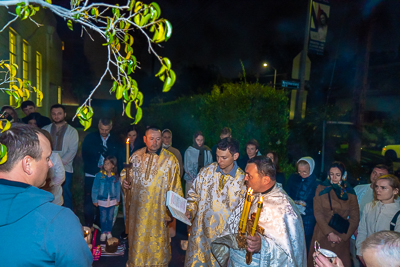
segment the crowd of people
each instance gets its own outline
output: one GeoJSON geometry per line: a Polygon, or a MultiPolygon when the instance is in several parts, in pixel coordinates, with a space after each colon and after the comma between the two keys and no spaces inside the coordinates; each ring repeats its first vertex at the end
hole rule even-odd
{"type": "MultiPolygon", "coordinates": [[[[193,134],[193,142],[182,155],[178,149],[172,147],[172,130],[148,126],[142,136],[137,128],[130,126],[124,134],[129,140],[126,149],[113,130],[113,121],[103,117],[98,123],[98,129],[82,139],[82,156],[84,167],[84,226],[101,230],[100,242],[112,238],[112,230],[120,203],[123,207],[126,228],[120,239],[128,239],[128,266],[167,266],[171,258],[170,238],[176,234],[176,221],[166,206],[167,192],[171,191],[187,199],[186,215],[192,225],[188,227],[189,239],[184,247],[186,251],[185,266],[400,266],[400,222],[396,222],[400,212],[399,192],[400,182],[385,165],[376,165],[370,175],[371,183],[354,187],[348,184],[346,166],[340,162],[333,162],[328,169],[325,180],[320,181],[314,173],[315,162],[310,156],[301,157],[296,164],[296,172],[287,179],[280,168],[277,152],[271,151],[262,154],[257,140],[251,139],[246,143],[246,155],[240,155],[238,141],[233,138],[231,129],[226,127],[221,130],[220,139],[211,149],[206,145],[203,133],[198,131],[193,134]],[[336,256],[325,255],[327,250],[336,256]],[[251,262],[247,263],[250,254],[251,262]]],[[[27,117],[20,120],[12,106],[2,106],[1,115],[12,122],[12,127],[0,135],[0,143],[7,147],[8,160],[0,166],[0,234],[4,241],[0,247],[0,257],[4,266],[92,266],[92,254],[83,237],[82,225],[74,214],[71,190],[73,169],[72,164],[78,149],[79,138],[78,131],[66,122],[65,106],[57,104],[50,108],[51,120],[37,113],[33,102],[26,101],[20,106],[27,117]]]]}

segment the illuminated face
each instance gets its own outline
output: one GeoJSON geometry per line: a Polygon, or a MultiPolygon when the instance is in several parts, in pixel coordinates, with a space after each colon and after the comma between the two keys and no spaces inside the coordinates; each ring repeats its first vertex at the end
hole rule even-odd
{"type": "Polygon", "coordinates": [[[163,144],[169,146],[167,145],[171,145],[172,141],[172,137],[171,133],[167,132],[164,132],[162,135],[162,140],[163,144]]]}
{"type": "Polygon", "coordinates": [[[27,116],[32,113],[35,112],[36,112],[36,107],[32,106],[28,106],[23,109],[22,110],[26,116],[27,116]]]}
{"type": "Polygon", "coordinates": [[[229,149],[227,149],[224,151],[217,148],[216,154],[217,162],[219,166],[222,170],[228,169],[234,165],[234,161],[238,159],[239,153],[235,153],[233,156],[229,151],[229,149]]]}
{"type": "Polygon", "coordinates": [[[196,137],[195,140],[196,144],[200,147],[202,147],[204,143],[204,137],[201,135],[200,135],[196,137]]]}
{"type": "Polygon", "coordinates": [[[66,114],[62,108],[53,108],[51,111],[51,116],[54,123],[60,123],[64,121],[65,121],[66,114]]]}
{"type": "Polygon", "coordinates": [[[334,167],[330,169],[329,173],[330,179],[333,184],[339,184],[340,181],[342,177],[342,174],[338,167],[334,167]]]}
{"type": "Polygon", "coordinates": [[[145,136],[144,137],[144,143],[145,143],[147,148],[150,153],[155,153],[161,146],[161,132],[159,131],[152,130],[148,130],[145,136]]]}
{"type": "Polygon", "coordinates": [[[375,190],[378,201],[379,200],[383,203],[387,204],[388,203],[393,203],[395,195],[399,193],[399,191],[396,187],[396,189],[393,189],[390,185],[389,180],[385,179],[381,179],[377,181],[375,186],[375,190]]]}
{"type": "Polygon", "coordinates": [[[108,134],[109,135],[112,128],[112,124],[110,124],[106,126],[101,123],[101,120],[98,125],[98,129],[100,134],[103,138],[107,138],[108,134]]]}
{"type": "Polygon", "coordinates": [[[268,153],[266,156],[271,159],[271,160],[274,164],[274,155],[272,153],[268,153]]]}
{"type": "Polygon", "coordinates": [[[263,190],[263,177],[260,176],[258,172],[257,165],[254,163],[248,163],[245,170],[245,180],[247,183],[247,187],[251,187],[254,191],[252,192],[257,193],[261,193],[266,190],[263,190]]]}
{"type": "Polygon", "coordinates": [[[107,172],[111,172],[115,166],[114,166],[110,160],[105,160],[103,166],[104,170],[107,172]]]}
{"type": "Polygon", "coordinates": [[[298,165],[298,172],[300,176],[304,179],[309,177],[310,173],[310,167],[307,163],[306,165],[298,165]]]}
{"type": "Polygon", "coordinates": [[[246,152],[249,158],[252,158],[256,156],[258,151],[258,149],[256,149],[256,146],[251,144],[249,144],[248,146],[247,144],[246,151],[246,152]]]}
{"type": "Polygon", "coordinates": [[[127,138],[129,138],[130,145],[131,143],[132,145],[135,141],[137,137],[137,132],[133,130],[129,132],[128,131],[127,138]]]}
{"type": "Polygon", "coordinates": [[[372,183],[376,182],[377,178],[378,178],[383,175],[387,175],[388,173],[389,172],[385,169],[374,168],[370,176],[371,183],[374,184],[372,183]]]}
{"type": "Polygon", "coordinates": [[[47,175],[48,171],[48,169],[53,167],[53,163],[50,159],[50,157],[52,153],[51,146],[49,140],[42,134],[38,134],[39,140],[39,144],[42,150],[42,154],[40,159],[38,161],[34,160],[32,160],[32,167],[33,171],[32,180],[32,185],[39,188],[43,186],[46,182],[47,175]]]}
{"type": "Polygon", "coordinates": [[[32,119],[28,121],[28,124],[32,126],[37,127],[37,123],[35,119],[32,119]]]}

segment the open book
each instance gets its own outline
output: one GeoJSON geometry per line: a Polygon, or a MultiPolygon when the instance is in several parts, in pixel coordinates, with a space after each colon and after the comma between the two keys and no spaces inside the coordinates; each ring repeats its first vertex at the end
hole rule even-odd
{"type": "Polygon", "coordinates": [[[190,221],[186,216],[185,214],[186,210],[186,206],[187,200],[183,198],[174,192],[172,191],[168,191],[167,194],[166,206],[168,207],[173,217],[177,219],[186,224],[191,226],[191,222],[190,221]]]}

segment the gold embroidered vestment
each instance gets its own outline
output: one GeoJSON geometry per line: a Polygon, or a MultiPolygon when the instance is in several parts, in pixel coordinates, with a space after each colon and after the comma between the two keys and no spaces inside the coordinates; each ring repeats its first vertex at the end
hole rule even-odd
{"type": "MultiPolygon", "coordinates": [[[[131,199],[125,201],[130,201],[129,222],[129,259],[126,266],[133,267],[149,266],[160,267],[166,267],[171,258],[171,252],[168,228],[164,222],[172,219],[166,205],[166,197],[167,191],[172,191],[183,197],[182,189],[180,179],[179,163],[173,154],[162,148],[160,154],[152,153],[146,153],[146,147],[137,151],[131,156],[130,161],[133,165],[131,172],[132,176],[131,199]]],[[[124,169],[121,174],[121,182],[125,179],[126,175],[124,169]]]]}
{"type": "Polygon", "coordinates": [[[237,205],[240,197],[242,197],[245,191],[244,178],[244,172],[238,167],[234,177],[228,174],[223,174],[217,171],[218,163],[213,163],[201,170],[188,193],[188,199],[187,209],[190,210],[193,220],[189,240],[188,249],[186,253],[185,266],[219,266],[211,252],[210,246],[212,241],[223,231],[225,224],[231,213],[237,205]]]}

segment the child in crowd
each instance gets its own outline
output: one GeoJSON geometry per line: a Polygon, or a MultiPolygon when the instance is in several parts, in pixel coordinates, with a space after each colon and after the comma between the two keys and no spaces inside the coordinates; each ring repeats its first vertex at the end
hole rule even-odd
{"type": "Polygon", "coordinates": [[[121,187],[117,170],[117,158],[113,156],[109,156],[104,159],[104,162],[101,171],[95,175],[95,178],[92,189],[92,200],[94,205],[99,207],[100,213],[100,217],[102,233],[100,237],[100,241],[104,241],[107,239],[112,238],[111,231],[112,229],[115,206],[119,205],[120,197],[121,187]]]}

